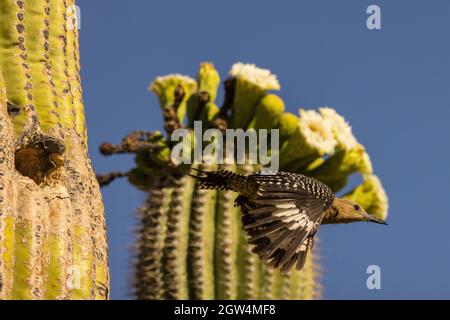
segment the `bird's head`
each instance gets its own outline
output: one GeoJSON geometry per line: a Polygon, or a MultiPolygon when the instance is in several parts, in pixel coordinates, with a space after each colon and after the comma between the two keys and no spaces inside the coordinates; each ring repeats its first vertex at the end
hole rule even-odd
{"type": "Polygon", "coordinates": [[[337,210],[332,218],[336,221],[333,223],[344,223],[361,221],[365,221],[388,225],[385,221],[367,213],[362,206],[355,202],[347,199],[335,198],[333,203],[333,207],[337,210]]]}

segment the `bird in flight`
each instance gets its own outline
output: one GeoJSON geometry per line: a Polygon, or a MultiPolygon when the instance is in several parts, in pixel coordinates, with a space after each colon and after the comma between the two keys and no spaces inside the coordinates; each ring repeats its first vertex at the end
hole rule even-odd
{"type": "Polygon", "coordinates": [[[195,169],[199,174],[191,176],[197,179],[199,189],[224,190],[230,190],[239,193],[234,205],[241,206],[243,227],[248,237],[248,242],[253,246],[252,251],[274,268],[280,268],[281,272],[286,273],[294,267],[298,270],[303,269],[308,251],[312,249],[316,232],[321,224],[333,224],[366,221],[384,224],[388,223],[369,214],[358,204],[347,199],[337,198],[328,186],[315,179],[301,174],[284,172],[276,172],[272,173],[264,172],[245,175],[224,170],[214,171],[203,171],[195,169]]]}

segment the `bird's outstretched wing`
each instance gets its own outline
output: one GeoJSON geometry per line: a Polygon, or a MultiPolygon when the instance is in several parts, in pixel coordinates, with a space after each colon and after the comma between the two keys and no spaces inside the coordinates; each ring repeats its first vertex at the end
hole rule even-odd
{"type": "Polygon", "coordinates": [[[237,204],[241,205],[243,213],[242,221],[250,244],[254,245],[253,251],[263,260],[268,262],[273,268],[280,268],[282,272],[287,272],[294,266],[299,270],[303,268],[308,251],[314,245],[314,236],[322,220],[325,211],[329,206],[329,202],[322,197],[318,197],[317,193],[313,193],[306,188],[292,188],[294,182],[290,180],[289,174],[285,175],[254,175],[250,177],[258,182],[259,187],[256,196],[252,199],[240,196],[237,200],[237,204]]]}

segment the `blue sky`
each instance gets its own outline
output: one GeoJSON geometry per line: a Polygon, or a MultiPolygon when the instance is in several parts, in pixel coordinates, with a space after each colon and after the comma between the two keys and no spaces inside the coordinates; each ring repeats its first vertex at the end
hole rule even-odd
{"type": "MultiPolygon", "coordinates": [[[[127,133],[135,129],[161,130],[161,117],[156,98],[145,89],[155,76],[176,72],[195,76],[199,62],[212,61],[223,77],[235,61],[250,62],[271,70],[278,75],[282,88],[280,93],[289,111],[296,113],[299,107],[312,108],[327,105],[333,107],[351,123],[354,132],[371,156],[376,174],[381,178],[390,199],[389,226],[362,224],[322,227],[319,233],[323,270],[324,296],[328,299],[450,298],[450,235],[449,184],[450,130],[448,124],[450,113],[450,82],[449,1],[366,1],[362,0],[324,1],[243,1],[231,0],[224,2],[202,0],[188,1],[135,0],[127,1],[77,0],[81,10],[81,29],[80,34],[82,77],[88,125],[90,154],[96,171],[127,170],[133,166],[132,156],[102,157],[97,149],[102,141],[118,142],[127,133]],[[368,30],[366,26],[366,9],[372,3],[381,7],[381,30],[368,30]],[[381,290],[368,290],[366,286],[366,267],[373,264],[381,267],[381,290]]],[[[132,274],[131,253],[136,225],[136,210],[146,197],[122,180],[103,189],[110,245],[112,299],[130,299],[128,284],[132,274]]]]}

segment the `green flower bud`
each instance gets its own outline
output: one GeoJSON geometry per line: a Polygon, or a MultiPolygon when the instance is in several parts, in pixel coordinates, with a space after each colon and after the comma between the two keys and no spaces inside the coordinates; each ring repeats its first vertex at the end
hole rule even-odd
{"type": "Polygon", "coordinates": [[[254,114],[256,106],[259,100],[266,94],[268,90],[279,90],[280,86],[276,77],[269,70],[258,68],[253,64],[236,63],[232,67],[229,73],[229,77],[236,79],[234,100],[233,103],[231,121],[231,127],[236,128],[241,128],[245,129],[250,122],[254,114]]]}
{"type": "Polygon", "coordinates": [[[170,107],[174,104],[175,100],[175,90],[180,84],[183,89],[184,95],[183,99],[180,105],[178,106],[177,113],[180,123],[182,123],[186,112],[186,103],[191,95],[195,93],[197,86],[196,81],[190,77],[178,74],[170,74],[162,77],[158,77],[149,85],[149,90],[157,95],[159,99],[160,105],[162,109],[170,107]]]}
{"type": "Polygon", "coordinates": [[[197,78],[198,84],[198,89],[196,94],[192,95],[189,99],[187,103],[187,109],[188,123],[190,127],[193,127],[193,122],[196,120],[202,120],[205,113],[205,109],[209,103],[214,103],[217,94],[217,90],[220,83],[220,77],[217,71],[212,63],[205,62],[200,65],[197,78]]]}
{"type": "Polygon", "coordinates": [[[281,145],[285,142],[297,131],[298,127],[298,122],[299,120],[297,116],[292,113],[288,112],[284,112],[280,117],[279,123],[280,145],[281,145]]]}
{"type": "Polygon", "coordinates": [[[269,94],[261,98],[257,105],[255,112],[255,115],[249,127],[257,129],[269,129],[278,128],[280,120],[280,118],[284,111],[285,107],[283,100],[278,96],[274,94],[269,94]]]}
{"type": "Polygon", "coordinates": [[[362,206],[368,213],[373,215],[378,218],[384,220],[387,218],[389,205],[388,202],[388,198],[384,189],[378,177],[374,175],[369,175],[371,176],[367,176],[363,183],[345,195],[344,198],[354,201],[362,205],[362,206]]]}
{"type": "Polygon", "coordinates": [[[200,66],[197,77],[198,81],[198,92],[207,92],[209,95],[209,101],[214,102],[216,98],[217,92],[218,87],[220,83],[220,77],[217,71],[212,63],[207,62],[203,62],[200,66]]]}

